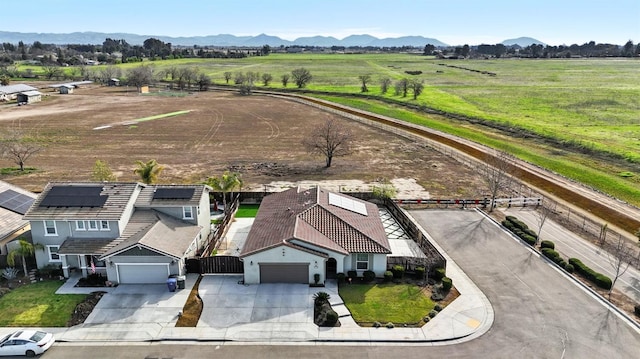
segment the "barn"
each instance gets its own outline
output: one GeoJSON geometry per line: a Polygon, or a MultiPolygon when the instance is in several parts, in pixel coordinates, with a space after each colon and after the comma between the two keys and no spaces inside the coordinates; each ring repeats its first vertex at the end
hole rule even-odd
{"type": "Polygon", "coordinates": [[[40,102],[42,99],[42,93],[38,92],[40,91],[28,91],[22,92],[17,94],[17,102],[20,104],[27,104],[31,103],[40,102]]]}

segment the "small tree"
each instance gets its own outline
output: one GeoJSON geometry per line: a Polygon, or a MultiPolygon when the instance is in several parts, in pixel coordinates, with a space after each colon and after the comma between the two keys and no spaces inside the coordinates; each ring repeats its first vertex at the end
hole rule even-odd
{"type": "Polygon", "coordinates": [[[31,136],[27,136],[21,129],[13,129],[8,131],[4,138],[1,139],[0,148],[2,151],[2,156],[9,159],[19,166],[19,171],[24,171],[24,167],[27,160],[42,150],[42,148],[38,142],[37,139],[31,136]]]}
{"type": "Polygon", "coordinates": [[[0,75],[0,85],[5,86],[9,85],[10,83],[11,78],[8,75],[4,74],[2,75],[0,75]]]}
{"type": "Polygon", "coordinates": [[[386,94],[388,92],[389,86],[390,86],[392,82],[390,78],[383,78],[381,81],[381,92],[382,94],[386,94]]]}
{"type": "Polygon", "coordinates": [[[379,183],[372,186],[372,192],[375,197],[383,199],[388,198],[388,199],[393,198],[397,195],[397,190],[393,184],[388,179],[384,178],[377,181],[379,183]]]}
{"type": "Polygon", "coordinates": [[[211,86],[211,81],[210,77],[203,73],[200,73],[197,78],[197,82],[196,82],[199,88],[199,91],[208,91],[210,84],[211,86]]]}
{"type": "Polygon", "coordinates": [[[632,247],[625,238],[619,235],[617,240],[613,243],[612,247],[606,250],[609,262],[613,271],[613,276],[611,288],[609,289],[608,296],[610,298],[613,289],[619,277],[626,273],[631,263],[640,259],[640,251],[632,247]]]}
{"type": "Polygon", "coordinates": [[[503,152],[499,152],[495,155],[488,154],[485,158],[485,163],[480,167],[479,171],[486,185],[491,197],[490,212],[495,208],[495,200],[500,191],[504,190],[510,187],[513,181],[512,177],[508,174],[514,170],[512,163],[510,163],[511,157],[507,154],[503,152]]]}
{"type": "Polygon", "coordinates": [[[137,67],[130,69],[127,74],[127,80],[128,84],[136,87],[139,92],[142,86],[150,84],[153,80],[154,72],[151,66],[142,65],[137,67]]]}
{"type": "Polygon", "coordinates": [[[231,79],[233,75],[231,72],[224,72],[224,74],[223,74],[226,84],[228,84],[231,79]]]}
{"type": "Polygon", "coordinates": [[[264,86],[269,86],[269,83],[272,81],[273,77],[272,75],[268,73],[263,73],[265,74],[262,74],[261,78],[264,86]]]}
{"type": "Polygon", "coordinates": [[[368,92],[368,91],[367,85],[371,79],[371,76],[369,75],[361,75],[358,77],[361,83],[361,92],[366,93],[364,92],[368,92]]]}
{"type": "Polygon", "coordinates": [[[540,206],[539,205],[536,212],[536,219],[538,226],[538,232],[537,230],[538,235],[536,240],[536,244],[541,241],[542,229],[549,215],[550,215],[555,211],[547,204],[543,200],[540,206]]]}
{"type": "Polygon", "coordinates": [[[208,177],[204,184],[208,185],[215,191],[223,193],[223,200],[224,210],[226,214],[228,211],[226,197],[226,193],[231,192],[237,189],[242,187],[243,183],[240,173],[226,171],[219,177],[208,177]]]}
{"type": "Polygon", "coordinates": [[[21,237],[18,241],[20,246],[12,250],[8,254],[7,259],[7,263],[11,266],[15,266],[15,260],[17,256],[21,258],[24,273],[25,277],[28,273],[26,262],[26,257],[30,257],[35,254],[35,250],[39,249],[41,250],[44,248],[42,244],[37,243],[33,244],[25,239],[26,238],[21,237]]]}
{"type": "Polygon", "coordinates": [[[305,68],[299,68],[292,71],[292,77],[295,83],[298,88],[303,88],[312,80],[312,76],[310,72],[310,71],[305,68]]]}
{"type": "Polygon", "coordinates": [[[143,183],[147,184],[151,184],[156,183],[157,179],[159,175],[163,170],[164,166],[159,165],[155,159],[152,159],[145,163],[141,161],[136,161],[138,168],[134,169],[134,174],[138,175],[143,183]]]}
{"type": "Polygon", "coordinates": [[[423,92],[424,86],[424,81],[413,80],[409,82],[409,86],[413,94],[413,99],[416,100],[419,95],[423,92]]]}
{"type": "Polygon", "coordinates": [[[319,154],[325,156],[325,167],[331,167],[333,157],[345,156],[351,153],[351,144],[354,138],[353,134],[350,130],[342,128],[336,120],[332,119],[328,119],[323,125],[312,130],[302,142],[307,151],[312,154],[319,154]]]}
{"type": "Polygon", "coordinates": [[[100,160],[96,160],[91,177],[93,181],[105,182],[109,182],[116,181],[116,177],[109,166],[106,162],[100,160]]]}
{"type": "Polygon", "coordinates": [[[408,92],[409,84],[409,80],[407,79],[402,79],[398,81],[397,81],[395,85],[395,95],[402,95],[402,97],[406,97],[408,92]]]}
{"type": "Polygon", "coordinates": [[[281,80],[283,87],[287,87],[290,78],[289,74],[284,74],[283,76],[282,74],[281,80]]]}

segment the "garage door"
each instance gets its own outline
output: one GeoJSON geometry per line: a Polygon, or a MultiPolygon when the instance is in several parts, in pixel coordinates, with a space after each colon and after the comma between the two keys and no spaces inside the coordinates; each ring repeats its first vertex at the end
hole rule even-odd
{"type": "Polygon", "coordinates": [[[168,264],[119,264],[117,265],[120,283],[125,284],[136,284],[159,283],[166,283],[168,276],[168,264]]]}
{"type": "Polygon", "coordinates": [[[302,263],[300,264],[260,264],[260,283],[302,283],[309,284],[309,263],[302,263]]]}

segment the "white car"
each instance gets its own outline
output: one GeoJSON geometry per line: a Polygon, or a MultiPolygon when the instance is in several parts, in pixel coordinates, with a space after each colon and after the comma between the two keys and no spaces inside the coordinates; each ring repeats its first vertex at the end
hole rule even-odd
{"type": "Polygon", "coordinates": [[[43,353],[52,346],[55,340],[53,334],[34,330],[21,330],[6,336],[0,340],[0,356],[8,356],[25,355],[28,357],[32,357],[43,353]]]}

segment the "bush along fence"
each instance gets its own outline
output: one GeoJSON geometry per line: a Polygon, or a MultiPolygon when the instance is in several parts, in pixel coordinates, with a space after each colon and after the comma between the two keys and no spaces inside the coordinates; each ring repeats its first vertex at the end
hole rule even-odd
{"type": "MultiPolygon", "coordinates": [[[[569,273],[576,272],[586,279],[602,289],[609,290],[612,288],[612,280],[606,275],[596,272],[584,264],[578,258],[570,258],[567,263],[555,249],[554,241],[545,240],[540,242],[540,252],[546,257],[563,269],[569,273]]],[[[535,247],[537,240],[537,235],[522,222],[513,216],[507,216],[502,223],[503,226],[523,240],[532,247],[535,247]]]]}

